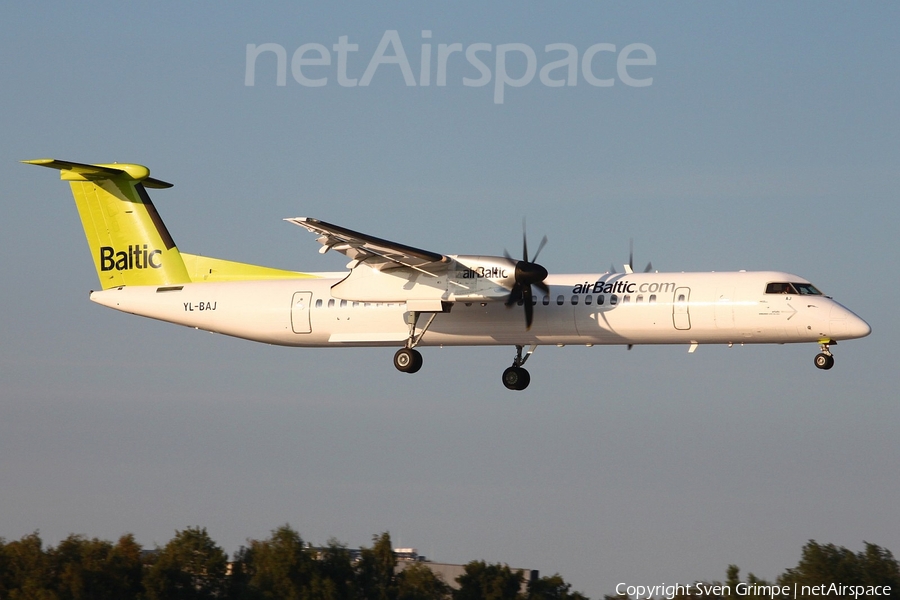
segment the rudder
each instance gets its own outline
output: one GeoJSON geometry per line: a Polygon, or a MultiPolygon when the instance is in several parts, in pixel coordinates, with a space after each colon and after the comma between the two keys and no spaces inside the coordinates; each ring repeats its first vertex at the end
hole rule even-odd
{"type": "Polygon", "coordinates": [[[183,260],[172,238],[158,214],[145,188],[168,188],[172,185],[149,177],[149,169],[141,165],[131,164],[99,164],[93,165],[46,159],[39,159],[22,162],[59,170],[61,180],[69,181],[102,288],[106,289],[127,285],[174,285],[191,281],[183,260]]]}

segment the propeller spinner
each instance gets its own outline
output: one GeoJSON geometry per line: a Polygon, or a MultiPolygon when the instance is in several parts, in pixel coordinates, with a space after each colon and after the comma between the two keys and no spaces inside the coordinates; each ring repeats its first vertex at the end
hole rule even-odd
{"type": "MultiPolygon", "coordinates": [[[[523,222],[523,260],[517,261],[514,276],[515,282],[505,303],[507,307],[522,301],[525,312],[526,329],[530,329],[533,322],[534,303],[533,298],[532,286],[536,287],[545,293],[549,295],[549,288],[544,282],[549,272],[542,266],[534,262],[548,240],[545,235],[534,255],[529,261],[528,254],[527,238],[523,222]]],[[[514,260],[506,250],[503,255],[508,259],[514,260]]]]}

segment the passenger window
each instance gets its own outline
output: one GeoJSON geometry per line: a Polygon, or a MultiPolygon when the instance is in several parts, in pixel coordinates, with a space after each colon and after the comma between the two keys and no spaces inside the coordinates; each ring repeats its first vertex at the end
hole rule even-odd
{"type": "Polygon", "coordinates": [[[565,300],[564,296],[563,295],[559,295],[557,299],[557,304],[559,305],[563,305],[565,300]]]}
{"type": "Polygon", "coordinates": [[[638,295],[636,298],[636,303],[642,303],[643,301],[643,295],[638,295]]]}
{"type": "Polygon", "coordinates": [[[335,304],[335,300],[333,299],[329,299],[328,304],[328,308],[333,308],[335,304]]]}
{"type": "Polygon", "coordinates": [[[548,295],[544,295],[542,299],[542,304],[545,306],[549,305],[550,301],[550,299],[548,295]]]}
{"type": "Polygon", "coordinates": [[[592,302],[592,297],[591,295],[587,295],[585,298],[585,303],[586,305],[590,305],[592,302]]]}
{"type": "Polygon", "coordinates": [[[315,305],[316,308],[322,308],[323,303],[322,299],[317,299],[315,305]]]}
{"type": "Polygon", "coordinates": [[[614,306],[615,305],[618,303],[618,297],[616,294],[612,294],[610,297],[610,305],[614,306]]]}
{"type": "Polygon", "coordinates": [[[579,299],[578,295],[573,295],[571,298],[571,304],[573,305],[577,305],[579,300],[579,299]]]}
{"type": "Polygon", "coordinates": [[[359,302],[353,302],[352,305],[353,308],[358,308],[360,304],[359,302]]]}
{"type": "Polygon", "coordinates": [[[652,304],[656,303],[657,298],[655,294],[651,294],[649,298],[649,303],[652,304]]]}
{"type": "Polygon", "coordinates": [[[537,304],[537,298],[536,296],[532,296],[532,304],[533,306],[537,304]]]}
{"type": "Polygon", "coordinates": [[[347,306],[347,301],[345,300],[341,300],[340,303],[340,308],[346,308],[347,306]]]}
{"type": "Polygon", "coordinates": [[[603,305],[605,300],[605,299],[604,295],[600,294],[602,295],[598,295],[597,301],[597,305],[603,305]]]}
{"type": "Polygon", "coordinates": [[[630,303],[631,297],[630,295],[625,295],[623,298],[623,303],[630,303]]]}

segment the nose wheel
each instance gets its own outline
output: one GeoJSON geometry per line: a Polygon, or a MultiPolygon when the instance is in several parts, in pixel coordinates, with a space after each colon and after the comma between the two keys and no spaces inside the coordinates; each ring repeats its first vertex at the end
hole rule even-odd
{"type": "Polygon", "coordinates": [[[830,351],[830,343],[821,343],[821,352],[817,354],[814,360],[814,363],[816,367],[823,370],[830,370],[834,365],[835,360],[834,357],[830,351]]]}

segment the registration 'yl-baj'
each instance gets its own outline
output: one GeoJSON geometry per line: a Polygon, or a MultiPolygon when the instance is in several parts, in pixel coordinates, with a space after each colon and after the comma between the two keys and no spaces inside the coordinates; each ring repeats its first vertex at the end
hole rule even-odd
{"type": "Polygon", "coordinates": [[[658,273],[637,273],[627,264],[623,273],[581,274],[549,274],[524,247],[520,260],[505,256],[446,255],[395,243],[307,217],[286,219],[318,235],[322,253],[333,250],[349,257],[348,272],[293,272],[179,252],[145,190],[172,186],[150,176],[147,167],[134,164],[83,164],[43,158],[24,162],[60,170],[62,180],[69,181],[103,290],[91,292],[90,300],[118,310],[204,330],[272,344],[315,347],[360,346],[398,346],[393,365],[402,372],[415,373],[423,364],[417,346],[510,345],[517,349],[511,366],[501,374],[504,386],[522,391],[531,379],[523,365],[539,345],[685,344],[693,351],[700,344],[770,343],[816,343],[821,348],[814,361],[819,369],[829,369],[835,364],[830,348],[838,341],[867,336],[871,329],[865,321],[800,277],[781,272],[658,273]]]}

